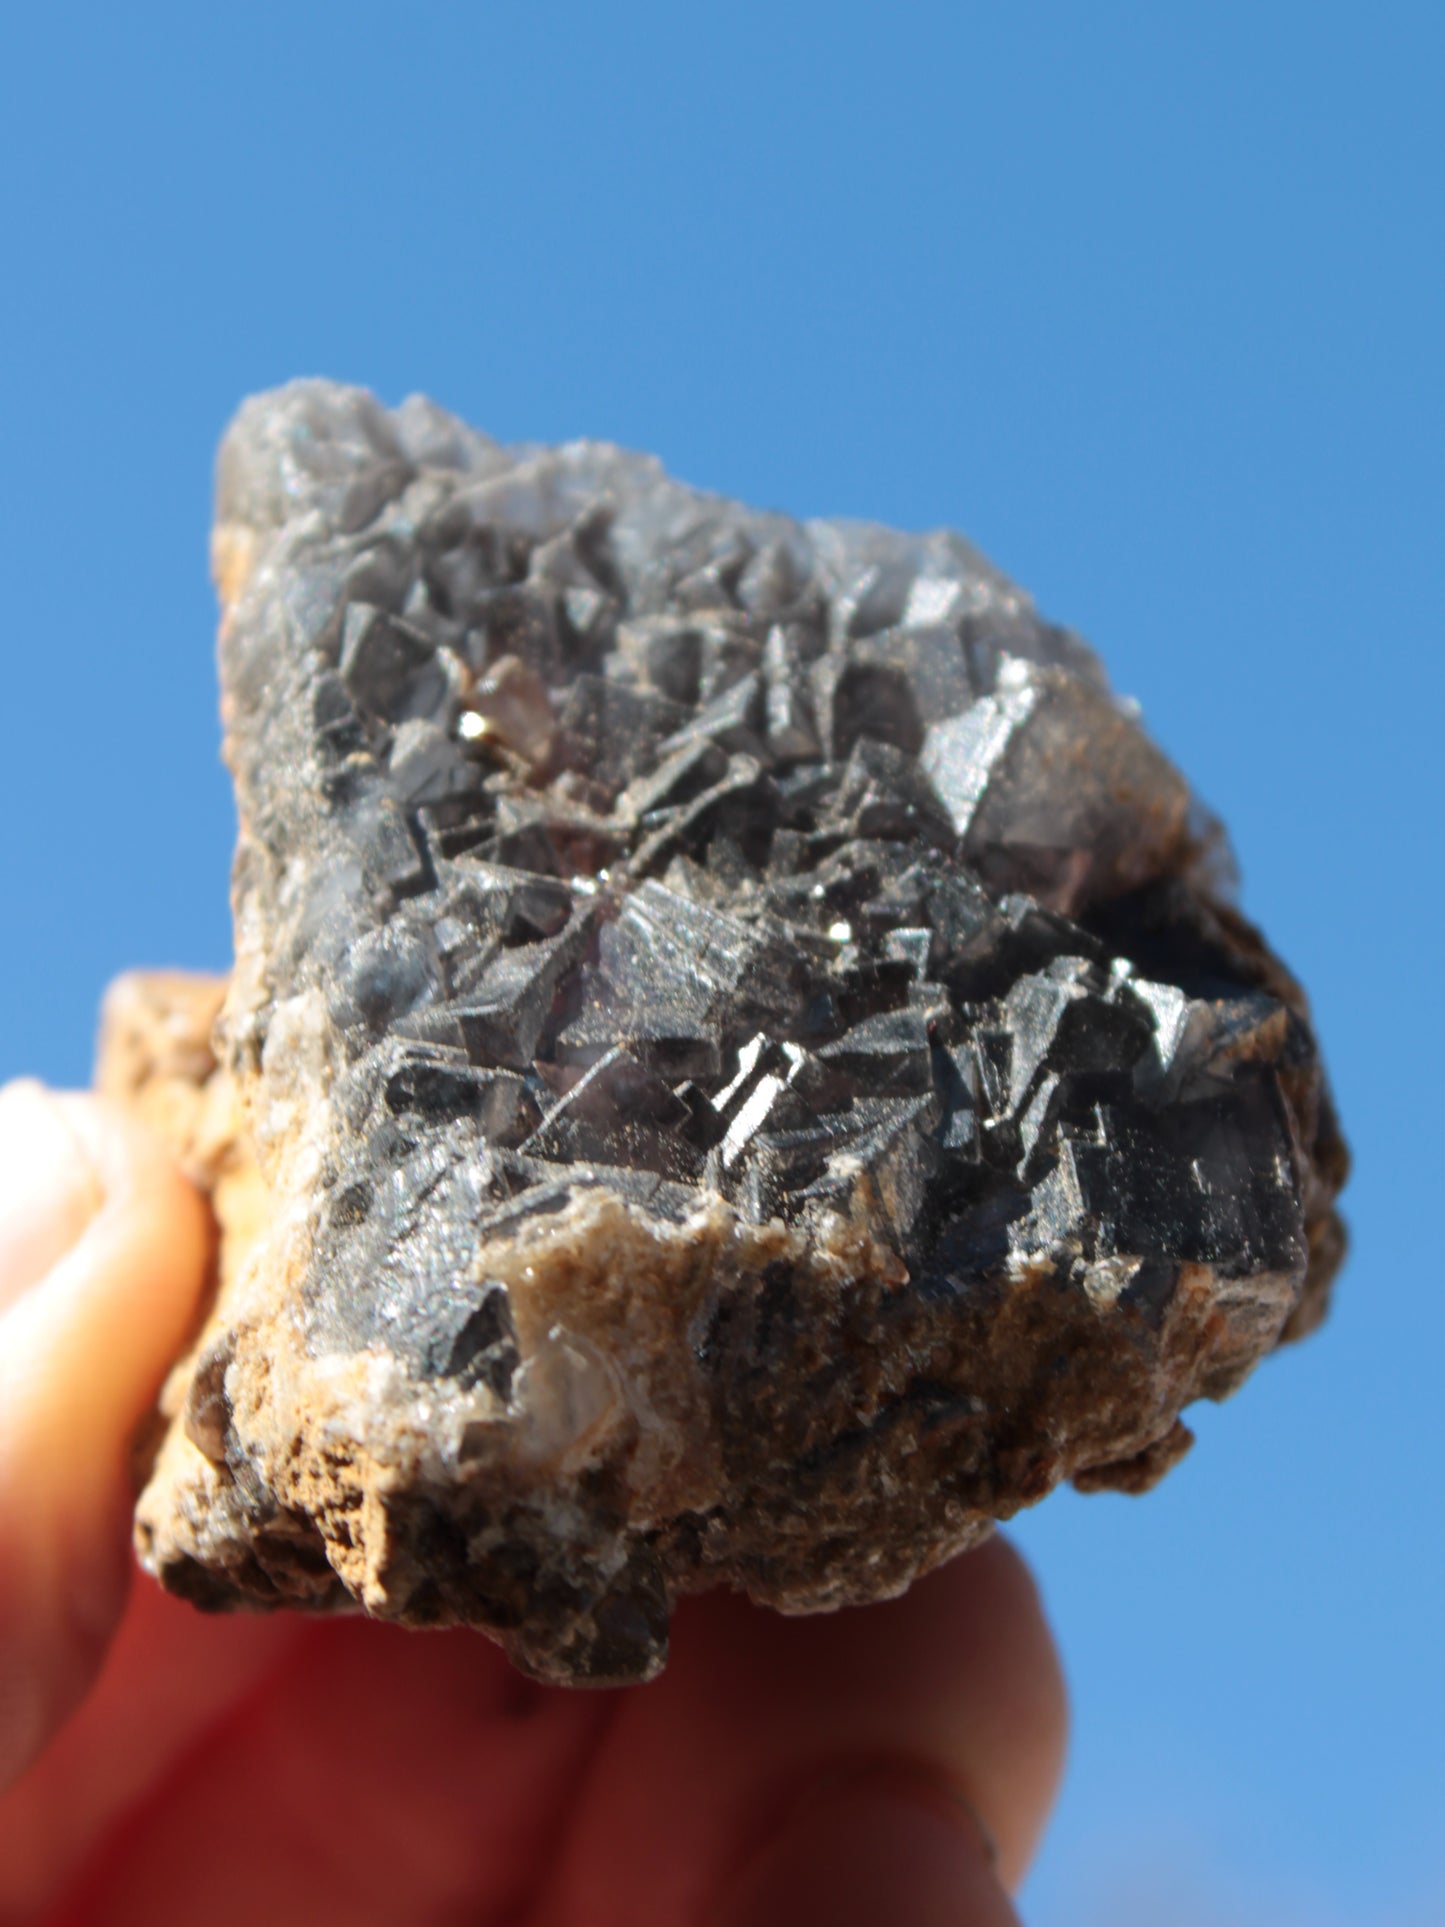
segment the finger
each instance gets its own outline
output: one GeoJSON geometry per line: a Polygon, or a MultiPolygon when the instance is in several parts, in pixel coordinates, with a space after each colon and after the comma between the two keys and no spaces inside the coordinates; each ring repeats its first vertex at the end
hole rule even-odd
{"type": "MultiPolygon", "coordinates": [[[[418,1632],[351,1619],[302,1623],[301,1636],[254,1688],[126,1806],[40,1920],[148,1927],[191,1921],[203,1895],[207,1927],[247,1927],[281,1913],[287,1921],[390,1927],[412,1922],[520,1922],[611,1704],[609,1697],[537,1686],[515,1674],[498,1647],[469,1631],[418,1632]]],[[[91,1716],[89,1704],[71,1732],[91,1716]]]]}
{"type": "Polygon", "coordinates": [[[186,1333],[211,1257],[210,1213],[148,1132],[95,1098],[53,1095],[28,1081],[0,1090],[0,1334],[0,1787],[11,1782],[32,1759],[90,1683],[121,1611],[129,1568],[127,1452],[133,1432],[186,1333]]]}
{"type": "MultiPolygon", "coordinates": [[[[108,1835],[122,1826],[131,1831],[148,1807],[163,1804],[171,1781],[196,1778],[195,1761],[213,1733],[222,1731],[305,1634],[308,1623],[298,1615],[204,1615],[143,1579],[131,1586],[122,1619],[94,1684],[81,1705],[30,1769],[0,1799],[0,1922],[50,1920],[47,1907],[76,1877],[108,1835]]],[[[161,1927],[153,1893],[150,1927],[161,1927]]]]}
{"type": "MultiPolygon", "coordinates": [[[[671,1663],[659,1682],[625,1699],[587,1777],[568,1847],[542,1918],[552,1927],[702,1921],[716,1908],[760,1906],[769,1882],[784,1896],[810,1877],[833,1905],[829,1883],[866,1894],[869,1867],[877,1878],[908,1858],[905,1842],[927,1831],[934,1842],[915,1887],[919,1922],[970,1915],[929,1913],[930,1895],[981,1889],[993,1911],[975,1915],[986,1924],[1011,1919],[1001,1892],[1021,1878],[1053,1798],[1062,1762],[1066,1710],[1060,1670],[1032,1581],[1012,1549],[996,1541],[948,1566],[888,1604],[809,1619],[786,1619],[725,1596],[701,1600],[679,1614],[671,1663]],[[978,1822],[997,1845],[997,1878],[979,1847],[978,1822]],[[859,1806],[875,1817],[863,1827],[859,1806]]],[[[912,1924],[897,1893],[884,1919],[912,1924]]],[[[801,1917],[833,1918],[821,1899],[801,1917]]]]}
{"type": "Polygon", "coordinates": [[[1017,1918],[993,1866],[986,1837],[961,1813],[950,1814],[937,1799],[878,1773],[804,1801],[743,1870],[708,1917],[709,1927],[801,1927],[802,1922],[825,1921],[832,1927],[984,1927],[1017,1927],[1017,1918]]]}
{"type": "Polygon", "coordinates": [[[4,1187],[4,1205],[0,1209],[0,1312],[32,1288],[77,1241],[104,1201],[99,1177],[61,1107],[36,1084],[14,1083],[0,1090],[0,1181],[4,1187]]]}

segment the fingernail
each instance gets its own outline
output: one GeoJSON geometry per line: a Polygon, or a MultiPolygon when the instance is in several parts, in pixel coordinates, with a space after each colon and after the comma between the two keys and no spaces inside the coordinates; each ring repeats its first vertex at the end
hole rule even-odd
{"type": "Polygon", "coordinates": [[[21,1080],[0,1088],[0,1314],[39,1282],[77,1242],[104,1202],[104,1189],[91,1158],[67,1118],[63,1103],[36,1081],[21,1080]]]}
{"type": "Polygon", "coordinates": [[[995,1873],[991,1836],[969,1804],[948,1794],[928,1776],[887,1768],[828,1782],[797,1805],[730,1885],[708,1927],[791,1927],[805,1921],[825,1921],[832,1927],[972,1927],[1018,1927],[1016,1915],[995,1873]]]}

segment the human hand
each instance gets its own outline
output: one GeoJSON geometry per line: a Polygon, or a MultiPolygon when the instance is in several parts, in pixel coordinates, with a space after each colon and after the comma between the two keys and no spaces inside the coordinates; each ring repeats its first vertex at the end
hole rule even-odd
{"type": "Polygon", "coordinates": [[[128,1444],[194,1317],[214,1235],[207,1208],[144,1129],[93,1097],[54,1097],[28,1082],[0,1090],[0,1923],[165,1927],[172,1922],[422,1927],[505,1922],[537,1927],[1005,1926],[1016,1918],[1004,1892],[1019,1880],[1049,1807],[1061,1764],[1064,1716],[1059,1669],[1030,1579],[1001,1540],[958,1560],[887,1605],[794,1621],[719,1594],[680,1607],[669,1668],[658,1683],[608,1694],[545,1688],[520,1678],[492,1644],[466,1631],[420,1634],[357,1619],[209,1618],[130,1579],[128,1444]]]}

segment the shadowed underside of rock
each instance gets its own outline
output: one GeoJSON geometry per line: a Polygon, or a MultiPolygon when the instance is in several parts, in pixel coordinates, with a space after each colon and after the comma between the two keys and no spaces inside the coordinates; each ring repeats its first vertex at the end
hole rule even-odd
{"type": "Polygon", "coordinates": [[[792,1612],[889,1595],[1059,1482],[1142,1491],[1185,1449],[1184,1405],[1230,1392],[1264,1352],[1317,1320],[1342,1241],[1332,1206],[1345,1166],[1302,993],[1228,901],[1224,843],[1079,639],[1051,625],[961,538],[762,515],[672,482],[653,461],[598,444],[504,449],[417,399],[390,413],[362,392],[309,381],[247,403],[222,445],[215,549],[226,748],[242,817],[234,878],[237,960],[210,1046],[220,988],[130,979],[109,1002],[101,1083],[154,1115],[214,1194],[225,1237],[214,1310],[167,1387],[136,1527],[143,1558],[164,1583],[205,1605],[349,1606],[418,1625],[464,1621],[494,1634],[524,1668],[554,1680],[633,1680],[662,1665],[673,1598],[721,1582],[792,1612]]]}

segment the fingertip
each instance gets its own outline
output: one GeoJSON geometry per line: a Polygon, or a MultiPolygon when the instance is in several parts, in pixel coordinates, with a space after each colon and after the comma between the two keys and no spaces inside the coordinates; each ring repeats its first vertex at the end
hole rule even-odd
{"type": "Polygon", "coordinates": [[[90,1683],[123,1608],[129,1571],[129,1450],[134,1431],[187,1332],[208,1267],[213,1234],[206,1206],[149,1133],[106,1103],[89,1096],[56,1096],[28,1083],[0,1092],[0,1143],[29,1145],[0,1167],[0,1526],[0,1786],[21,1772],[90,1683]]]}
{"type": "Polygon", "coordinates": [[[80,1237],[103,1203],[105,1194],[90,1156],[73,1129],[59,1100],[35,1080],[21,1079],[0,1087],[0,1182],[3,1186],[3,1203],[0,1207],[0,1313],[37,1283],[80,1237]]]}
{"type": "Polygon", "coordinates": [[[922,1581],[923,1587],[938,1591],[944,1614],[952,1617],[958,1641],[965,1642],[975,1674],[993,1680],[994,1691],[978,1696],[974,1718],[995,1745],[1005,1822],[998,1827],[1001,1875],[1010,1890],[1017,1888],[1031,1862],[1063,1779],[1068,1749],[1070,1714],[1067,1680],[1036,1575],[1007,1537],[997,1531],[981,1546],[922,1581]]]}
{"type": "Polygon", "coordinates": [[[1017,1917],[993,1867],[988,1838],[968,1811],[883,1774],[871,1774],[825,1788],[798,1803],[727,1888],[708,1918],[708,1927],[797,1927],[801,1922],[826,1921],[830,1927],[955,1927],[1017,1927],[1017,1917]]]}
{"type": "MultiPolygon", "coordinates": [[[[974,1815],[996,1845],[991,1887],[971,1873],[973,1916],[954,1898],[918,1919],[1011,1921],[999,1896],[1020,1882],[1048,1815],[1060,1776],[1066,1724],[1062,1676],[1035,1586],[1017,1554],[1001,1540],[951,1562],[891,1601],[812,1617],[786,1617],[719,1593],[689,1602],[678,1614],[670,1666],[657,1682],[622,1698],[581,1800],[567,1853],[554,1876],[548,1922],[631,1923],[691,1918],[727,1884],[780,1814],[813,1789],[877,1772],[946,1792],[953,1817],[974,1815]]],[[[800,1893],[810,1850],[799,1844],[767,1874],[768,1891],[800,1893]]],[[[878,1866],[908,1858],[883,1820],[878,1866]]],[[[908,1921],[912,1916],[885,1909],[837,1917],[908,1921]]],[[[836,1900],[868,1890],[859,1866],[836,1900]]],[[[833,1919],[817,1899],[793,1919],[833,1919]]],[[[980,1827],[967,1827],[977,1850],[980,1827]]],[[[951,1892],[941,1875],[935,1894],[951,1892]]]]}
{"type": "MultiPolygon", "coordinates": [[[[47,1098],[68,1131],[74,1158],[100,1192],[99,1204],[71,1244],[7,1306],[0,1329],[0,1409],[6,1414],[7,1441],[24,1440],[30,1460],[28,1477],[48,1467],[72,1484],[85,1473],[113,1469],[125,1457],[130,1429],[142,1415],[195,1316],[197,1300],[210,1265],[215,1229],[207,1206],[149,1130],[100,1098],[66,1094],[47,1098]]],[[[0,1205],[0,1218],[10,1214],[16,1203],[8,1193],[0,1205]]]]}
{"type": "Polygon", "coordinates": [[[780,1744],[846,1759],[911,1757],[942,1769],[976,1806],[997,1841],[1001,1879],[1010,1891],[1023,1881],[1064,1775],[1068,1725],[1067,1693],[1062,1667],[1036,1579],[1012,1544],[997,1532],[977,1548],[943,1564],[895,1599],[815,1617],[782,1617],[722,1593],[688,1603],[680,1613],[670,1674],[663,1677],[663,1697],[695,1680],[697,1695],[710,1709],[754,1707],[761,1726],[778,1731],[780,1744]]]}

